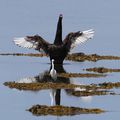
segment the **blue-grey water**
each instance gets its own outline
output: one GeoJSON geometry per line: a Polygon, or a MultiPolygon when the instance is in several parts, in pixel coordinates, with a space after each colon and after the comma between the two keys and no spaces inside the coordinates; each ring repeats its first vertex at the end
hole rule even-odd
{"type": "MultiPolygon", "coordinates": [[[[95,37],[83,45],[77,47],[71,52],[83,52],[87,54],[96,53],[102,55],[116,55],[120,56],[120,17],[119,13],[120,9],[120,0],[102,0],[98,1],[94,0],[62,0],[58,1],[54,0],[6,0],[0,0],[0,53],[13,53],[17,52],[22,53],[38,53],[35,51],[22,48],[15,46],[12,41],[14,37],[19,37],[29,35],[39,34],[40,35],[50,42],[53,42],[55,36],[57,20],[60,13],[64,14],[63,15],[63,39],[69,32],[82,30],[86,30],[92,28],[95,30],[95,37]]],[[[102,120],[100,119],[111,120],[120,119],[120,105],[119,103],[120,99],[120,95],[94,96],[88,101],[78,97],[68,96],[62,89],[61,94],[61,104],[67,106],[71,106],[91,108],[100,108],[109,111],[98,115],[94,114],[88,114],[71,116],[56,117],[58,116],[39,116],[38,118],[25,110],[35,104],[51,105],[51,99],[49,94],[51,90],[43,90],[38,92],[24,91],[19,91],[15,89],[10,89],[2,84],[7,81],[16,81],[28,77],[32,77],[49,69],[50,66],[48,57],[39,58],[33,57],[0,56],[0,119],[7,120],[28,120],[26,119],[33,120],[43,119],[48,120],[58,120],[56,119],[65,120],[76,120],[80,119],[93,120],[102,120]]],[[[120,61],[108,60],[109,61],[87,62],[76,62],[64,61],[64,69],[68,72],[84,72],[83,69],[91,67],[100,67],[102,66],[110,68],[120,68],[120,61]]],[[[70,80],[76,84],[85,84],[107,82],[115,82],[120,80],[120,73],[108,73],[108,76],[104,78],[74,78],[70,80]]],[[[120,89],[116,89],[116,93],[120,93],[120,89]]]]}

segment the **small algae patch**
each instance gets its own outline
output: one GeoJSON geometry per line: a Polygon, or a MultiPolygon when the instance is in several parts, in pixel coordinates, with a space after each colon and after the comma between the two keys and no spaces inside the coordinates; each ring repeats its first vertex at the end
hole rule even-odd
{"type": "MultiPolygon", "coordinates": [[[[91,61],[95,62],[99,60],[120,60],[120,56],[105,55],[92,54],[88,54],[88,55],[84,53],[75,53],[71,54],[68,54],[66,58],[64,59],[68,60],[82,62],[88,60],[86,61],[91,61]]],[[[43,54],[37,53],[39,54],[35,53],[0,53],[0,55],[6,56],[10,55],[15,56],[23,56],[38,57],[43,57],[45,56],[49,57],[45,54],[43,54]]]]}
{"type": "Polygon", "coordinates": [[[75,107],[61,106],[62,105],[58,106],[59,105],[54,106],[40,105],[35,105],[33,106],[26,111],[28,111],[32,113],[32,114],[37,116],[46,115],[62,116],[68,116],[72,115],[70,116],[74,115],[85,114],[99,114],[104,112],[106,111],[96,108],[92,108],[94,109],[90,108],[92,109],[86,108],[75,107]]]}
{"type": "Polygon", "coordinates": [[[64,77],[68,78],[73,77],[89,77],[87,78],[92,77],[105,77],[107,76],[102,74],[98,74],[84,73],[61,73],[57,75],[60,77],[64,77]]]}
{"type": "Polygon", "coordinates": [[[34,53],[0,53],[0,55],[5,56],[11,56],[9,55],[14,56],[24,56],[37,57],[42,57],[46,56],[46,54],[42,54],[38,53],[40,54],[34,53]]]}
{"type": "Polygon", "coordinates": [[[88,60],[86,61],[91,61],[95,62],[99,60],[120,60],[120,56],[115,56],[107,55],[109,56],[103,55],[103,56],[95,54],[91,54],[89,55],[82,53],[72,53],[74,54],[69,54],[66,58],[66,60],[69,60],[82,62],[88,60]]]}
{"type": "Polygon", "coordinates": [[[44,89],[73,89],[78,88],[87,90],[85,92],[81,91],[83,92],[79,91],[80,92],[82,93],[74,93],[76,94],[80,94],[83,96],[90,95],[90,94],[93,95],[91,94],[97,95],[102,94],[106,94],[107,91],[101,91],[102,88],[102,90],[105,89],[105,90],[108,89],[119,88],[120,86],[120,82],[116,82],[114,83],[110,82],[106,83],[106,82],[98,84],[82,85],[71,84],[59,83],[45,82],[47,83],[23,83],[9,82],[5,82],[4,85],[9,87],[10,88],[15,88],[19,90],[31,90],[36,91],[44,89]],[[81,94],[85,93],[84,95],[81,94]]]}
{"type": "Polygon", "coordinates": [[[105,89],[106,89],[119,88],[120,86],[120,82],[114,82],[116,83],[108,82],[103,82],[105,83],[101,83],[99,84],[100,88],[105,89]]]}
{"type": "Polygon", "coordinates": [[[92,72],[90,71],[95,72],[101,73],[114,72],[120,72],[120,69],[113,69],[101,67],[96,67],[92,68],[88,68],[84,70],[88,71],[92,72]]]}
{"type": "Polygon", "coordinates": [[[111,94],[109,91],[101,90],[97,90],[99,91],[69,91],[68,94],[71,95],[78,97],[86,96],[90,96],[101,95],[107,95],[110,94],[108,95],[114,94],[115,95],[117,94],[112,92],[111,94]]]}
{"type": "MultiPolygon", "coordinates": [[[[21,90],[34,90],[49,89],[73,89],[77,87],[86,88],[86,86],[82,85],[67,84],[63,83],[54,83],[50,82],[42,83],[23,83],[9,82],[5,82],[4,85],[9,87],[10,88],[15,88],[21,90]]],[[[88,86],[87,86],[88,88],[90,87],[88,86]]]]}

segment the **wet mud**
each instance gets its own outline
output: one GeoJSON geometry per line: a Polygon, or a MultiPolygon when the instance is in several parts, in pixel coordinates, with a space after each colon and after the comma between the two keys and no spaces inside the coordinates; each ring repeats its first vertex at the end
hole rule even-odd
{"type": "Polygon", "coordinates": [[[107,89],[120,88],[120,82],[114,82],[116,83],[111,82],[107,82],[109,83],[105,82],[103,83],[101,83],[100,82],[99,87],[103,89],[107,89]]]}
{"type": "MultiPolygon", "coordinates": [[[[56,103],[56,104],[52,106],[42,105],[35,105],[28,109],[26,110],[37,116],[45,115],[64,116],[68,116],[84,114],[99,114],[105,112],[104,110],[97,108],[84,108],[69,106],[62,106],[60,103],[60,94],[61,89],[64,89],[67,94],[76,97],[94,96],[107,95],[120,95],[116,93],[113,88],[120,88],[120,82],[105,82],[97,84],[91,83],[93,84],[85,85],[71,84],[69,78],[74,77],[82,77],[80,78],[88,77],[86,78],[95,77],[107,77],[105,76],[107,75],[102,73],[113,72],[120,72],[120,69],[113,69],[101,67],[97,68],[98,67],[92,68],[83,69],[90,72],[99,72],[97,73],[66,73],[62,67],[56,67],[57,73],[57,82],[52,79],[49,73],[49,71],[46,72],[45,71],[41,78],[40,74],[34,77],[31,77],[35,80],[33,82],[29,83],[21,83],[13,81],[14,82],[5,82],[4,85],[12,89],[14,88],[20,90],[24,90],[35,91],[44,90],[48,89],[55,91],[57,97],[54,98],[56,103]],[[62,68],[61,70],[59,69],[62,68]]],[[[77,62],[91,61],[95,62],[99,60],[120,60],[120,57],[118,56],[102,56],[95,54],[87,55],[83,53],[73,53],[75,54],[70,54],[65,58],[66,60],[79,61],[77,62]]],[[[0,55],[7,56],[7,55],[20,56],[40,57],[43,57],[47,55],[43,54],[38,54],[30,53],[26,54],[20,53],[1,53],[0,55]]]]}
{"type": "Polygon", "coordinates": [[[114,69],[101,67],[93,67],[95,68],[91,68],[83,69],[90,72],[93,72],[104,73],[111,72],[120,72],[120,69],[114,69]]]}
{"type": "Polygon", "coordinates": [[[87,108],[89,109],[85,108],[75,107],[61,106],[62,105],[58,106],[59,105],[53,106],[39,105],[35,105],[33,106],[26,111],[28,111],[32,113],[32,114],[37,116],[46,115],[62,116],[70,116],[74,115],[87,114],[99,114],[104,112],[106,111],[96,108],[91,109],[87,108]]]}
{"type": "Polygon", "coordinates": [[[40,54],[34,53],[0,53],[0,55],[5,56],[23,56],[36,57],[42,57],[46,56],[46,54],[42,54],[38,53],[40,54]]]}
{"type": "Polygon", "coordinates": [[[72,53],[74,54],[69,54],[66,58],[66,60],[77,61],[82,62],[88,60],[86,61],[91,61],[95,62],[99,60],[120,60],[120,56],[117,56],[105,55],[92,54],[88,55],[83,53],[72,53]]]}
{"type": "Polygon", "coordinates": [[[70,95],[78,97],[89,96],[93,96],[98,95],[96,96],[105,95],[116,95],[116,93],[105,90],[98,90],[96,91],[68,91],[67,93],[70,95]]]}
{"type": "Polygon", "coordinates": [[[85,88],[88,87],[89,89],[89,86],[79,85],[70,84],[60,83],[54,83],[50,82],[42,83],[23,83],[9,82],[5,82],[4,85],[9,87],[10,88],[15,88],[19,90],[33,90],[37,91],[35,90],[49,89],[73,89],[77,87],[85,88]]]}
{"type": "Polygon", "coordinates": [[[85,93],[85,97],[86,95],[87,94],[92,94],[90,95],[94,94],[96,95],[97,92],[100,93],[105,93],[106,91],[96,91],[96,90],[104,89],[108,89],[119,88],[120,86],[120,82],[114,82],[116,83],[108,82],[108,83],[106,82],[98,84],[82,85],[71,84],[59,83],[45,82],[47,83],[23,83],[9,82],[5,82],[4,85],[9,87],[10,88],[15,88],[19,90],[35,90],[50,89],[73,89],[78,88],[87,90],[85,91],[81,90],[78,92],[82,92],[80,94],[85,93]],[[89,91],[92,90],[91,92],[92,93],[88,92],[89,91]],[[95,94],[95,90],[96,92],[95,94]]]}
{"type": "MultiPolygon", "coordinates": [[[[105,55],[92,54],[78,53],[74,53],[72,54],[68,54],[66,58],[65,57],[66,60],[75,61],[82,62],[88,60],[86,61],[91,61],[95,62],[99,60],[120,60],[120,56],[105,55]]],[[[38,57],[42,57],[46,56],[46,54],[42,54],[38,53],[40,54],[32,53],[1,53],[0,55],[7,56],[7,55],[18,56],[23,56],[38,57]]]]}

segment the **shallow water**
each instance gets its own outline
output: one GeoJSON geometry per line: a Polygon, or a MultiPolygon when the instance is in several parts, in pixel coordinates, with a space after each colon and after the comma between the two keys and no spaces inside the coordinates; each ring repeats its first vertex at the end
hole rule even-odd
{"type": "MultiPolygon", "coordinates": [[[[72,52],[83,52],[88,54],[91,53],[96,53],[102,55],[115,55],[120,56],[119,51],[120,49],[119,44],[120,36],[119,32],[120,24],[120,18],[119,13],[120,9],[119,4],[120,4],[119,0],[113,1],[104,0],[98,1],[94,0],[90,1],[86,0],[82,1],[78,0],[74,1],[75,0],[68,1],[61,0],[61,1],[52,0],[48,2],[47,0],[41,1],[37,0],[37,1],[28,0],[24,1],[18,1],[14,0],[10,1],[6,0],[0,0],[0,12],[1,16],[0,23],[0,53],[13,53],[17,52],[22,53],[35,53],[35,51],[17,47],[12,41],[14,37],[18,37],[28,35],[39,34],[51,42],[54,40],[54,36],[56,29],[57,20],[60,13],[63,13],[63,39],[67,33],[72,31],[85,30],[91,28],[95,28],[95,37],[89,41],[85,44],[74,49],[72,52]]],[[[99,120],[104,119],[109,120],[120,119],[120,103],[119,105],[120,96],[118,95],[92,96],[88,101],[83,98],[71,96],[66,93],[62,88],[61,93],[61,105],[70,106],[90,108],[98,108],[108,111],[101,114],[85,114],[72,116],[64,116],[60,117],[48,115],[49,116],[41,116],[37,117],[25,110],[36,104],[45,105],[51,105],[50,90],[42,90],[37,92],[31,91],[20,91],[15,89],[11,89],[3,85],[4,82],[9,81],[18,81],[21,79],[28,77],[33,77],[45,71],[50,69],[49,59],[46,57],[41,58],[37,57],[11,56],[0,56],[0,95],[0,107],[1,105],[0,114],[0,118],[6,120],[11,119],[9,120],[15,119],[19,120],[23,119],[27,119],[31,120],[36,119],[56,120],[58,119],[63,120],[68,119],[78,120],[76,119],[99,120]]],[[[66,72],[79,73],[86,73],[82,69],[93,67],[119,68],[120,68],[120,60],[103,60],[95,62],[79,62],[65,61],[63,66],[66,72]]],[[[70,82],[76,84],[86,84],[108,82],[118,82],[120,78],[120,72],[116,73],[107,73],[107,77],[95,78],[70,78],[70,82]]],[[[120,94],[120,89],[112,89],[120,94]]]]}

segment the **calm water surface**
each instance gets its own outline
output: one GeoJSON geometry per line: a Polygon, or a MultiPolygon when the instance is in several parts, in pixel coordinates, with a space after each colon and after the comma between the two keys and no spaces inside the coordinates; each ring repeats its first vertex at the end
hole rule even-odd
{"type": "MultiPolygon", "coordinates": [[[[120,8],[120,0],[113,1],[105,0],[98,1],[94,0],[88,1],[90,0],[75,0],[67,1],[62,0],[60,1],[52,0],[48,1],[46,0],[42,1],[36,0],[37,1],[29,0],[24,1],[8,0],[0,0],[0,13],[1,17],[0,22],[0,52],[3,53],[7,52],[14,53],[14,52],[27,53],[36,52],[33,50],[29,50],[15,46],[12,41],[14,37],[22,37],[20,36],[39,34],[49,41],[52,42],[54,39],[56,29],[56,25],[59,14],[62,13],[63,15],[63,39],[66,34],[72,31],[85,30],[91,28],[95,28],[95,37],[82,46],[79,46],[72,51],[73,52],[96,53],[102,55],[116,55],[120,56],[120,41],[120,36],[119,32],[120,24],[120,18],[119,14],[120,8]]],[[[80,119],[93,120],[102,120],[100,119],[111,120],[120,119],[120,105],[119,103],[120,99],[119,95],[111,96],[113,95],[101,96],[97,96],[91,97],[88,102],[83,98],[70,96],[64,91],[66,90],[61,90],[61,105],[70,106],[92,108],[98,108],[106,110],[108,112],[97,115],[95,114],[90,114],[71,116],[73,117],[67,116],[60,117],[54,116],[43,116],[37,117],[26,111],[25,110],[35,104],[47,105],[51,105],[50,90],[44,90],[36,92],[26,91],[19,91],[15,89],[10,89],[2,84],[7,81],[18,81],[24,78],[33,77],[45,71],[50,69],[49,59],[45,57],[44,58],[28,57],[6,56],[0,56],[0,95],[0,119],[7,120],[22,120],[20,119],[28,120],[26,119],[33,120],[43,119],[48,120],[72,120],[70,119],[76,120],[80,119]]],[[[102,66],[110,68],[120,68],[120,61],[109,61],[87,62],[76,62],[64,61],[64,71],[69,72],[77,73],[82,72],[84,73],[83,69],[91,67],[100,67],[102,66]]],[[[75,84],[85,84],[107,82],[115,82],[120,80],[120,73],[108,73],[108,76],[104,78],[71,78],[70,81],[75,84]]],[[[120,93],[120,89],[115,89],[116,93],[120,93]]]]}

